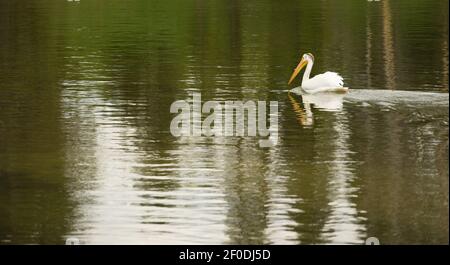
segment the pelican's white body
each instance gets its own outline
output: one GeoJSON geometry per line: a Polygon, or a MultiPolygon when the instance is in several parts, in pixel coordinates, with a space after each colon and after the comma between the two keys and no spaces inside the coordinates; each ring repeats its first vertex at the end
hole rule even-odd
{"type": "Polygon", "coordinates": [[[343,78],[338,74],[334,72],[328,72],[321,74],[317,75],[312,78],[303,79],[301,86],[304,91],[309,93],[316,92],[322,92],[337,88],[343,88],[343,78]]]}
{"type": "Polygon", "coordinates": [[[310,94],[314,93],[323,92],[346,92],[349,88],[343,87],[343,79],[338,73],[332,72],[328,72],[314,76],[314,77],[310,78],[310,76],[313,64],[313,60],[310,56],[306,56],[307,64],[305,72],[303,76],[301,87],[305,92],[310,94]]]}

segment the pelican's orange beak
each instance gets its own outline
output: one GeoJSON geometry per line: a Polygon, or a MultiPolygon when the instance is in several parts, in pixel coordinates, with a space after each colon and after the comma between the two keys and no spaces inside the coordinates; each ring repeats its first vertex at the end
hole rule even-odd
{"type": "Polygon", "coordinates": [[[289,86],[291,83],[299,73],[305,65],[307,65],[308,62],[302,58],[302,59],[295,69],[294,70],[293,74],[292,74],[288,83],[289,86]]]}

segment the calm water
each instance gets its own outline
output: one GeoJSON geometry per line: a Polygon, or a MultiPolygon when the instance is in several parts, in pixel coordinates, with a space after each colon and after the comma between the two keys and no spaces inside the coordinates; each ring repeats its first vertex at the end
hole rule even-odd
{"type": "Polygon", "coordinates": [[[61,0],[0,1],[0,244],[22,243],[63,244],[68,237],[77,237],[84,243],[170,244],[174,243],[291,244],[348,243],[362,244],[368,236],[375,236],[384,244],[449,243],[448,93],[448,0],[414,1],[405,0],[370,2],[361,0],[331,1],[203,0],[152,1],[82,0],[78,3],[61,0]],[[275,100],[279,102],[279,142],[275,147],[260,149],[257,138],[174,138],[169,131],[171,102],[190,98],[193,92],[201,92],[204,100],[275,100]],[[344,97],[338,94],[325,99],[287,93],[287,80],[303,52],[314,52],[316,59],[313,74],[331,70],[341,73],[352,92],[344,97]]]}

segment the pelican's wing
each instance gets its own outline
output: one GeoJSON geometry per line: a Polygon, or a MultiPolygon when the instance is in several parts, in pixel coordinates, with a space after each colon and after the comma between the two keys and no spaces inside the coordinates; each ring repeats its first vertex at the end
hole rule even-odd
{"type": "Polygon", "coordinates": [[[315,80],[314,81],[317,85],[317,87],[343,87],[344,83],[343,81],[343,77],[338,74],[339,73],[331,72],[325,72],[325,73],[314,76],[311,80],[315,80]]]}
{"type": "Polygon", "coordinates": [[[320,91],[326,91],[331,88],[338,88],[343,87],[343,79],[339,74],[332,72],[328,72],[321,74],[317,75],[310,79],[305,82],[302,83],[302,87],[306,92],[313,93],[320,91]]]}

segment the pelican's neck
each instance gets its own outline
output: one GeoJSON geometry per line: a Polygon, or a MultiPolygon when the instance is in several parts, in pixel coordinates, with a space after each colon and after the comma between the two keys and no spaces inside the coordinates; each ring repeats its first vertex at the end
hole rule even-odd
{"type": "Polygon", "coordinates": [[[308,60],[306,68],[303,76],[302,83],[302,85],[305,81],[309,80],[311,72],[313,66],[313,62],[312,60],[308,60]]]}

